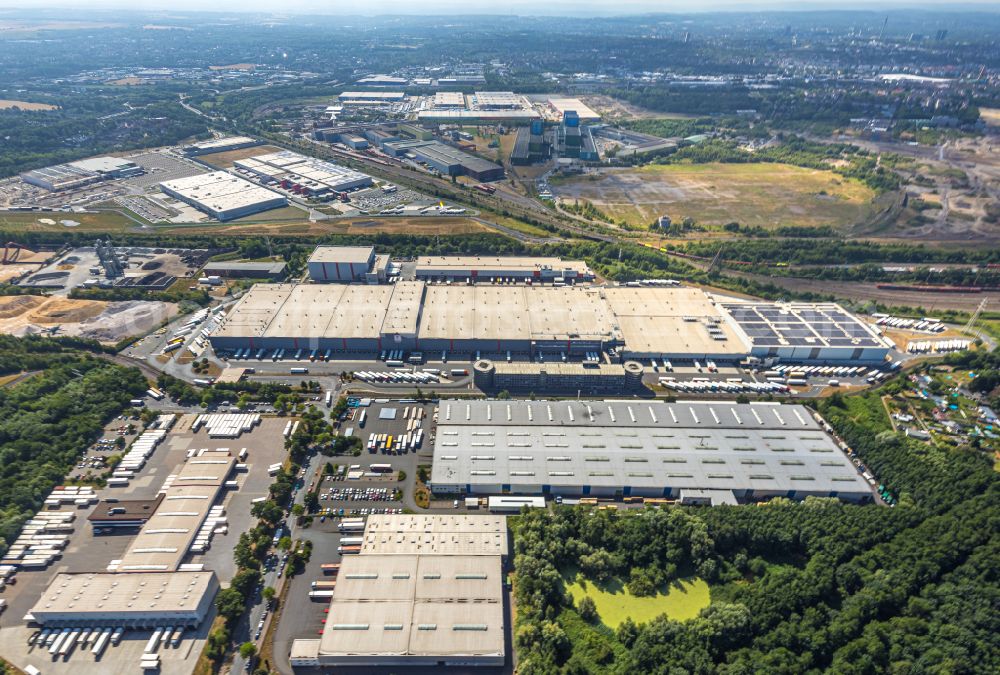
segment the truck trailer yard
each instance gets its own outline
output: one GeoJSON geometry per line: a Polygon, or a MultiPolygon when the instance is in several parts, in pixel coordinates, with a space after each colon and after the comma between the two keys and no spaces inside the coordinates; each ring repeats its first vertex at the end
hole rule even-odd
{"type": "Polygon", "coordinates": [[[232,549],[239,534],[252,526],[251,501],[267,494],[271,482],[266,466],[284,459],[282,431],[286,420],[265,418],[238,438],[212,439],[205,427],[192,431],[195,415],[182,415],[125,486],[97,489],[98,502],[84,507],[70,504],[40,513],[74,512],[68,544],[59,558],[45,568],[16,571],[16,584],[7,586],[4,596],[9,606],[0,617],[0,653],[19,668],[35,667],[46,673],[104,673],[133,671],[152,654],[158,655],[159,672],[179,675],[190,673],[201,650],[214,614],[214,595],[235,573],[232,549]],[[126,511],[126,504],[146,504],[150,512],[139,526],[109,527],[116,511],[126,511]],[[66,628],[78,631],[70,648],[67,636],[53,654],[43,641],[66,628]],[[166,609],[174,602],[191,616],[176,612],[168,618],[157,614],[157,605],[166,609]],[[225,521],[226,528],[215,527],[203,553],[199,543],[210,524],[225,521]],[[242,449],[246,448],[244,467],[235,467],[242,449]],[[215,499],[199,497],[217,490],[215,499]],[[99,646],[105,628],[112,630],[99,646]],[[100,521],[88,520],[88,515],[101,517],[100,521]],[[34,609],[33,621],[24,617],[34,609]],[[216,489],[206,483],[218,480],[216,489]]]}

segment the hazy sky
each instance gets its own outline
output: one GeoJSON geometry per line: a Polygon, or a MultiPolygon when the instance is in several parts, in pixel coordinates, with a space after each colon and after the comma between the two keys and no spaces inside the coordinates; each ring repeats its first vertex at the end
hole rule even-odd
{"type": "Polygon", "coordinates": [[[715,10],[820,9],[859,9],[876,10],[886,8],[914,7],[929,8],[954,8],[958,6],[997,9],[998,0],[962,0],[958,3],[941,0],[767,0],[346,0],[211,0],[88,0],[0,0],[0,7],[21,8],[31,7],[100,8],[125,8],[135,10],[194,10],[248,12],[370,15],[379,14],[425,14],[471,14],[476,13],[538,15],[616,15],[649,12],[689,12],[715,10]]]}

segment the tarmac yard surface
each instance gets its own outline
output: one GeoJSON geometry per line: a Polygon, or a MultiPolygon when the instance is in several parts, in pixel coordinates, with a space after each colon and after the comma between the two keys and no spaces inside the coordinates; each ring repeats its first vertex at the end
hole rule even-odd
{"type": "Polygon", "coordinates": [[[829,171],[808,169],[777,163],[743,164],[705,164],[654,165],[637,168],[607,169],[566,178],[551,179],[553,191],[565,202],[572,203],[578,199],[587,200],[605,214],[630,226],[644,228],[662,215],[669,215],[675,222],[691,216],[700,225],[722,225],[732,222],[747,226],[773,227],[788,226],[821,226],[846,227],[866,219],[871,213],[872,191],[860,183],[829,171]]]}

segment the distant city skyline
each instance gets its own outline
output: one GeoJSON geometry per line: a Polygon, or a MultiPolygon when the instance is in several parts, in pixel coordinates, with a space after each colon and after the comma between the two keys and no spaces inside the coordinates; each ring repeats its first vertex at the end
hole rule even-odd
{"type": "Polygon", "coordinates": [[[363,4],[314,0],[285,0],[277,11],[274,3],[263,0],[217,0],[208,7],[200,0],[23,0],[15,6],[9,6],[0,1],[0,11],[34,8],[99,9],[125,9],[137,11],[157,11],[261,13],[279,15],[311,14],[320,15],[365,15],[391,14],[410,15],[430,14],[555,15],[617,16],[652,13],[692,13],[747,11],[864,10],[871,11],[913,9],[943,9],[1000,10],[997,0],[967,0],[957,3],[943,1],[879,0],[875,2],[824,0],[619,0],[613,3],[606,0],[469,0],[369,0],[363,4]]]}

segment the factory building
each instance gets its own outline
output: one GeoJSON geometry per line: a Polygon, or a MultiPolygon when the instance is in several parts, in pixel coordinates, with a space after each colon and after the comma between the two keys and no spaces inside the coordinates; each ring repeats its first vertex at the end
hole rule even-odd
{"type": "Polygon", "coordinates": [[[510,160],[513,165],[528,165],[542,161],[548,156],[548,150],[542,132],[541,121],[533,123],[530,127],[519,127],[516,133],[514,146],[511,151],[510,160]]]}
{"type": "Polygon", "coordinates": [[[222,152],[237,150],[261,145],[264,141],[244,136],[229,136],[209,140],[189,145],[183,147],[182,151],[185,155],[190,157],[222,152]]]}
{"type": "Polygon", "coordinates": [[[495,125],[500,124],[517,126],[529,124],[533,121],[540,119],[540,115],[532,109],[443,109],[439,110],[424,110],[417,113],[417,119],[420,123],[429,124],[495,125]]]}
{"type": "Polygon", "coordinates": [[[463,667],[502,666],[506,663],[503,559],[509,551],[506,518],[495,515],[372,515],[367,520],[361,554],[343,557],[320,639],[295,639],[289,651],[292,668],[343,667],[463,667]]]}
{"type": "Polygon", "coordinates": [[[403,101],[405,98],[405,93],[400,91],[396,92],[351,91],[341,93],[338,97],[339,101],[344,105],[368,106],[373,105],[386,105],[403,101]]]}
{"type": "Polygon", "coordinates": [[[581,123],[591,123],[600,121],[600,115],[577,98],[572,98],[550,97],[547,102],[551,110],[556,121],[562,121],[568,111],[572,111],[581,123]]]}
{"type": "Polygon", "coordinates": [[[24,182],[49,191],[58,191],[78,188],[90,184],[110,180],[133,177],[144,173],[144,169],[135,162],[122,158],[104,156],[51,166],[26,172],[19,176],[24,182]]]}
{"type": "Polygon", "coordinates": [[[460,92],[437,92],[432,99],[431,104],[434,109],[464,108],[466,104],[465,95],[460,92]]]}
{"type": "Polygon", "coordinates": [[[176,571],[168,574],[153,572],[129,574],[87,573],[58,573],[29,612],[33,621],[46,628],[91,628],[112,626],[130,629],[148,629],[171,626],[178,628],[199,626],[210,613],[219,584],[213,571],[176,571]]]}
{"type": "Polygon", "coordinates": [[[497,279],[513,279],[549,283],[555,282],[588,281],[595,277],[585,262],[564,260],[560,258],[468,256],[420,256],[417,260],[415,274],[417,279],[427,280],[490,281],[497,279]]]}
{"type": "MultiPolygon", "coordinates": [[[[419,280],[399,282],[391,286],[259,284],[245,294],[210,337],[215,350],[298,348],[325,349],[367,355],[385,349],[502,357],[509,354],[571,356],[606,353],[615,361],[646,358],[739,363],[755,349],[731,313],[743,305],[728,310],[700,289],[681,287],[611,287],[491,284],[429,284],[419,280]]],[[[374,253],[365,247],[356,253],[317,252],[310,262],[310,274],[315,280],[345,278],[353,268],[358,275],[374,253]]],[[[879,347],[827,346],[815,354],[825,362],[882,362],[891,348],[888,342],[879,342],[879,347]]],[[[825,312],[844,313],[844,331],[861,322],[834,305],[815,305],[825,312]]],[[[755,306],[781,313],[786,305],[759,303],[755,306]]],[[[812,348],[801,353],[811,358],[812,348]]],[[[758,347],[767,355],[771,347],[758,347]]]]}
{"type": "Polygon", "coordinates": [[[741,404],[728,402],[556,401],[441,400],[430,487],[437,494],[547,494],[616,497],[639,496],[718,501],[725,503],[760,500],[778,496],[800,499],[810,496],[837,497],[854,503],[872,499],[871,487],[805,406],[763,403],[741,404]]]}
{"type": "Polygon", "coordinates": [[[507,391],[512,392],[563,392],[573,394],[579,393],[587,396],[602,395],[624,395],[638,390],[642,385],[643,366],[636,361],[628,361],[623,364],[587,363],[505,363],[481,359],[473,365],[474,382],[479,389],[485,392],[507,391]]]}
{"type": "Polygon", "coordinates": [[[288,202],[284,196],[224,171],[214,172],[168,181],[159,184],[160,189],[166,194],[190,205],[220,221],[226,221],[285,206],[288,202]]]}
{"type": "Polygon", "coordinates": [[[204,266],[202,273],[206,276],[215,276],[233,278],[245,278],[264,279],[274,281],[283,279],[287,271],[287,264],[283,262],[243,262],[221,261],[210,261],[204,266]]]}
{"type": "MultiPolygon", "coordinates": [[[[234,166],[239,170],[246,171],[264,181],[279,184],[282,188],[307,197],[323,197],[338,193],[371,186],[373,182],[370,176],[340,165],[288,151],[281,151],[273,153],[235,161],[234,166]]],[[[359,141],[365,140],[358,137],[359,141]]]]}
{"type": "Polygon", "coordinates": [[[333,282],[346,283],[369,280],[369,276],[376,267],[377,258],[374,247],[358,246],[318,246],[308,260],[307,265],[310,279],[319,282],[333,282]]]}
{"type": "Polygon", "coordinates": [[[452,176],[467,175],[482,182],[503,179],[504,171],[502,167],[494,163],[469,154],[437,141],[415,141],[396,141],[384,143],[383,149],[389,154],[396,157],[408,156],[446,175],[452,176]]]}
{"type": "Polygon", "coordinates": [[[384,74],[374,74],[358,80],[356,83],[361,86],[382,87],[405,87],[409,82],[407,78],[397,77],[384,74]]]}

